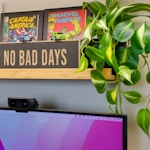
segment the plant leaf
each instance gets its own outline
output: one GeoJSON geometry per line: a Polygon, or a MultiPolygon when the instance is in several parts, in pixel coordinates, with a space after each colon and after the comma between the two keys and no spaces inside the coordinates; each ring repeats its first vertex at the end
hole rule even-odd
{"type": "Polygon", "coordinates": [[[118,6],[118,1],[116,0],[106,0],[106,4],[107,8],[112,8],[116,7],[117,4],[118,6]]]}
{"type": "Polygon", "coordinates": [[[128,86],[136,84],[140,79],[141,78],[141,74],[139,70],[135,69],[133,71],[132,69],[131,78],[132,83],[126,80],[123,80],[123,83],[126,85],[130,85],[128,86]]]}
{"type": "Polygon", "coordinates": [[[97,70],[92,70],[91,73],[91,80],[95,87],[98,93],[103,93],[105,91],[107,83],[106,80],[101,71],[97,70]]]}
{"type": "Polygon", "coordinates": [[[132,84],[133,84],[131,78],[132,71],[126,66],[122,65],[120,67],[119,65],[119,70],[118,74],[124,79],[128,81],[132,84]]]}
{"type": "Polygon", "coordinates": [[[93,13],[96,17],[99,11],[100,14],[102,14],[106,12],[106,6],[102,3],[98,1],[93,1],[91,2],[83,2],[83,9],[88,8],[91,13],[92,11],[92,15],[93,13]]]}
{"type": "Polygon", "coordinates": [[[90,59],[90,63],[92,67],[98,70],[102,71],[105,66],[105,61],[98,62],[94,60],[90,59]]]}
{"type": "Polygon", "coordinates": [[[92,27],[94,22],[92,22],[88,24],[85,29],[83,35],[83,39],[88,39],[88,41],[91,41],[92,37],[92,27]]]}
{"type": "Polygon", "coordinates": [[[109,32],[105,32],[100,42],[101,43],[100,48],[102,51],[105,57],[107,63],[111,65],[113,64],[112,55],[113,55],[112,46],[112,38],[109,32]]]}
{"type": "Polygon", "coordinates": [[[84,53],[83,53],[80,59],[80,63],[78,69],[74,72],[81,72],[87,69],[88,67],[88,63],[89,65],[88,60],[87,58],[86,58],[84,53]]]}
{"type": "Polygon", "coordinates": [[[131,42],[132,50],[137,53],[141,54],[143,52],[148,53],[146,54],[150,53],[150,48],[149,50],[150,44],[150,26],[145,23],[140,27],[138,28],[133,36],[133,39],[132,37],[131,42]]]}
{"type": "Polygon", "coordinates": [[[119,17],[123,20],[131,20],[133,18],[140,16],[147,16],[149,17],[149,14],[147,15],[146,14],[145,12],[144,15],[143,14],[142,12],[141,14],[141,11],[150,12],[150,4],[140,3],[136,3],[134,4],[128,5],[132,7],[129,7],[123,10],[120,16],[119,17]],[[136,12],[136,16],[135,13],[134,12],[136,12]]]}
{"type": "Polygon", "coordinates": [[[122,92],[122,95],[131,103],[136,104],[140,102],[141,97],[142,97],[140,93],[136,91],[131,91],[127,92],[122,92]]]}
{"type": "Polygon", "coordinates": [[[129,21],[123,21],[125,22],[120,22],[120,23],[116,25],[113,31],[113,35],[114,39],[115,39],[120,42],[126,42],[127,41],[133,36],[134,32],[134,26],[133,22],[129,21]]]}
{"type": "Polygon", "coordinates": [[[106,17],[103,17],[103,18],[97,21],[95,25],[95,26],[99,31],[101,29],[108,30],[107,24],[106,21],[106,17]]]}
{"type": "Polygon", "coordinates": [[[112,104],[112,105],[117,103],[117,88],[114,88],[116,89],[108,90],[107,89],[106,96],[108,103],[112,104]]]}
{"type": "Polygon", "coordinates": [[[98,61],[99,61],[99,62],[104,60],[104,57],[101,51],[101,50],[98,49],[92,46],[87,46],[85,50],[86,55],[91,59],[98,61]]]}
{"type": "Polygon", "coordinates": [[[83,37],[80,48],[81,54],[83,50],[88,44],[89,44],[92,38],[93,34],[93,30],[92,29],[96,21],[99,16],[100,13],[98,12],[97,16],[92,20],[93,21],[89,23],[86,27],[83,33],[83,37]]]}
{"type": "Polygon", "coordinates": [[[128,6],[132,6],[128,8],[123,11],[122,14],[136,12],[145,11],[150,12],[150,4],[140,3],[134,3],[136,4],[132,4],[128,6]]]}
{"type": "Polygon", "coordinates": [[[81,43],[80,46],[80,50],[82,54],[83,52],[83,50],[89,43],[90,42],[88,38],[84,38],[81,43]]]}
{"type": "Polygon", "coordinates": [[[134,53],[141,54],[143,51],[145,47],[144,40],[145,25],[144,23],[143,25],[138,28],[135,32],[132,38],[131,39],[131,47],[134,53]]]}
{"type": "MultiPolygon", "coordinates": [[[[116,12],[112,17],[110,21],[109,19],[108,27],[111,28],[111,27],[114,28],[115,22],[117,18],[117,17],[121,15],[123,11],[127,11],[126,10],[133,7],[134,6],[128,6],[130,5],[119,8],[116,12]]],[[[114,7],[114,9],[115,9],[115,8],[114,7]]]]}
{"type": "Polygon", "coordinates": [[[100,49],[101,49],[103,54],[105,58],[106,63],[110,66],[113,66],[115,71],[118,72],[119,70],[117,60],[115,54],[115,52],[112,47],[113,47],[112,44],[112,38],[110,33],[109,32],[105,32],[105,33],[102,38],[100,42],[100,49]]]}
{"type": "Polygon", "coordinates": [[[149,133],[150,123],[150,112],[147,108],[145,109],[141,109],[138,111],[137,118],[137,123],[140,128],[150,137],[149,133]]]}
{"type": "Polygon", "coordinates": [[[149,84],[150,84],[150,69],[146,75],[146,79],[149,84]]]}
{"type": "Polygon", "coordinates": [[[123,65],[127,66],[131,69],[136,69],[138,65],[139,61],[139,56],[138,54],[133,52],[131,49],[132,48],[126,48],[122,46],[118,47],[120,48],[117,48],[116,52],[116,56],[118,60],[119,65],[123,65]]]}
{"type": "Polygon", "coordinates": [[[90,42],[92,38],[92,34],[93,30],[92,29],[100,14],[99,11],[97,15],[92,21],[92,22],[89,23],[86,27],[83,34],[83,39],[88,39],[90,42]]]}
{"type": "MultiPolygon", "coordinates": [[[[108,13],[106,15],[106,19],[108,23],[109,23],[114,16],[118,10],[119,9],[119,5],[117,5],[112,9],[108,10],[108,13]]],[[[109,25],[109,27],[110,27],[110,26],[109,25]]]]}
{"type": "Polygon", "coordinates": [[[145,50],[144,48],[145,53],[148,53],[146,54],[150,53],[150,26],[145,23],[145,27],[144,38],[145,50]]]}

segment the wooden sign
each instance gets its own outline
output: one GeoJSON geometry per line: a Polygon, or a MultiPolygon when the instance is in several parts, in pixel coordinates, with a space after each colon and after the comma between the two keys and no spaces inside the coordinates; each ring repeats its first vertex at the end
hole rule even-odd
{"type": "MultiPolygon", "coordinates": [[[[3,79],[90,79],[90,69],[87,69],[87,71],[82,73],[75,73],[79,65],[80,57],[80,52],[79,48],[80,42],[78,41],[72,40],[74,41],[40,41],[36,42],[20,43],[1,43],[0,46],[0,78],[3,79]]],[[[112,75],[112,71],[111,68],[107,68],[103,71],[105,76],[108,80],[112,80],[114,79],[114,75],[112,75]]]]}
{"type": "Polygon", "coordinates": [[[77,68],[79,63],[79,51],[78,53],[79,47],[79,42],[77,41],[59,41],[57,42],[39,42],[19,43],[0,44],[0,68],[77,68]]]}

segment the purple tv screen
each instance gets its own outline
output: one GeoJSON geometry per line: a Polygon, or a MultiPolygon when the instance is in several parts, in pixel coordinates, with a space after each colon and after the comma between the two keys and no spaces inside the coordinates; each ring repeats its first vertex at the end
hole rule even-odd
{"type": "Polygon", "coordinates": [[[127,150],[127,117],[124,115],[118,115],[100,114],[80,113],[59,111],[49,110],[40,110],[25,112],[17,112],[14,110],[4,109],[0,109],[0,150],[127,150]]]}

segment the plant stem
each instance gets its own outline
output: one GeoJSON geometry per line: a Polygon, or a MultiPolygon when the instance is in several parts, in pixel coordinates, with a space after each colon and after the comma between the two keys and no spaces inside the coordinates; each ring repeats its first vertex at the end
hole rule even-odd
{"type": "MultiPolygon", "coordinates": [[[[148,108],[150,103],[150,98],[149,98],[147,103],[146,108],[148,108]]],[[[150,95],[146,96],[149,97],[150,97],[150,95]]]]}
{"type": "Polygon", "coordinates": [[[111,105],[109,105],[109,108],[112,113],[114,113],[113,108],[112,110],[111,105]]]}
{"type": "Polygon", "coordinates": [[[111,81],[107,81],[108,84],[113,84],[118,82],[118,80],[115,80],[111,81]]]}
{"type": "Polygon", "coordinates": [[[118,97],[117,98],[119,99],[118,103],[120,111],[119,112],[121,115],[123,113],[122,108],[122,104],[121,91],[121,85],[120,78],[118,78],[118,86],[117,84],[118,88],[117,93],[118,97]]]}
{"type": "Polygon", "coordinates": [[[143,66],[142,66],[143,68],[146,64],[149,71],[150,69],[149,64],[147,60],[148,56],[149,55],[141,55],[143,58],[145,62],[143,66]]]}

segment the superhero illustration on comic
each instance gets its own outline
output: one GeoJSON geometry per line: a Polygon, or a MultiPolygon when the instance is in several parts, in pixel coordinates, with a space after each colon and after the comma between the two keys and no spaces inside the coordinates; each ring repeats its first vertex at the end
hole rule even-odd
{"type": "Polygon", "coordinates": [[[47,28],[46,39],[49,40],[70,40],[70,39],[74,40],[78,40],[82,38],[83,31],[86,23],[86,10],[83,10],[79,8],[77,9],[65,9],[53,11],[47,11],[47,28]]]}
{"type": "Polygon", "coordinates": [[[3,25],[2,42],[21,42],[22,40],[37,41],[39,39],[38,35],[39,37],[38,31],[39,33],[39,14],[23,14],[19,15],[16,15],[18,16],[12,15],[4,15],[3,20],[2,19],[3,25]]]}

